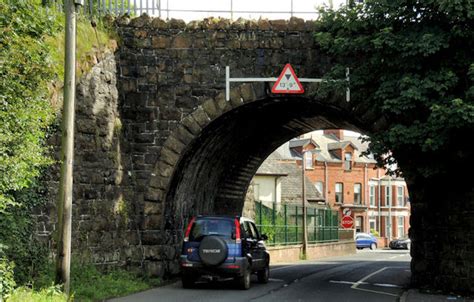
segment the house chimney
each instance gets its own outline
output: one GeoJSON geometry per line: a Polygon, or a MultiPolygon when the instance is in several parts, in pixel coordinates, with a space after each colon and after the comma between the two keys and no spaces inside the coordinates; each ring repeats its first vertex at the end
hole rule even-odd
{"type": "Polygon", "coordinates": [[[331,134],[338,138],[339,140],[343,140],[344,138],[344,134],[343,129],[327,129],[323,131],[324,135],[331,135],[331,134]]]}

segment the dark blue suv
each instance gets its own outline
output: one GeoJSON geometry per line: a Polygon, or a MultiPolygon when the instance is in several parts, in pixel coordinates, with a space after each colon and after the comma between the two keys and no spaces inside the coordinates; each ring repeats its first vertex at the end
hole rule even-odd
{"type": "Polygon", "coordinates": [[[250,277],[252,273],[256,273],[260,283],[268,283],[270,257],[263,242],[268,238],[264,235],[260,235],[253,221],[247,218],[241,217],[215,216],[197,216],[191,220],[186,229],[180,261],[182,277],[182,284],[184,288],[191,288],[199,279],[216,280],[233,278],[240,289],[250,289],[250,277]]]}

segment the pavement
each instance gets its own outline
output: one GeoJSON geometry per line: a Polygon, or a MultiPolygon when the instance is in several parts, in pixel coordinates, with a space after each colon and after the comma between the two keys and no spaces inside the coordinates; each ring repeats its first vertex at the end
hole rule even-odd
{"type": "Polygon", "coordinates": [[[405,291],[400,298],[400,302],[431,302],[452,301],[461,302],[474,301],[473,298],[464,297],[457,295],[446,295],[433,293],[425,291],[422,291],[418,289],[410,289],[405,291]]]}

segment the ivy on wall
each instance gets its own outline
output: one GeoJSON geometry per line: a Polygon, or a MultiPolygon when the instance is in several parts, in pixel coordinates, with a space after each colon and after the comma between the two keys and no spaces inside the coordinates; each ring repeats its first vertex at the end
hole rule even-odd
{"type": "Polygon", "coordinates": [[[58,20],[52,17],[43,8],[39,8],[30,1],[20,1],[11,4],[0,3],[0,130],[0,211],[5,211],[6,207],[15,203],[13,193],[29,186],[34,178],[39,175],[40,169],[52,161],[45,154],[44,141],[46,128],[52,123],[54,112],[50,104],[48,86],[55,77],[54,68],[51,63],[48,46],[43,41],[46,36],[54,35],[61,28],[58,20]]]}
{"type": "Polygon", "coordinates": [[[53,161],[48,157],[45,142],[47,130],[53,121],[55,116],[50,100],[49,86],[56,77],[55,68],[50,58],[51,49],[44,41],[46,37],[51,37],[61,30],[61,18],[53,12],[41,7],[39,1],[8,1],[0,0],[0,277],[0,297],[6,295],[17,284],[25,284],[44,261],[47,254],[35,243],[33,222],[31,216],[34,207],[41,203],[41,191],[34,185],[43,168],[53,161]]]}

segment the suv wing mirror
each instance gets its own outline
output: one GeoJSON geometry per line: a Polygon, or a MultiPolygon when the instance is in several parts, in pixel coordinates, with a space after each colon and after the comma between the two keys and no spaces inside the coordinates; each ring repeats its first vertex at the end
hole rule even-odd
{"type": "Polygon", "coordinates": [[[265,241],[268,240],[268,236],[266,234],[262,234],[260,237],[260,239],[265,241]]]}

